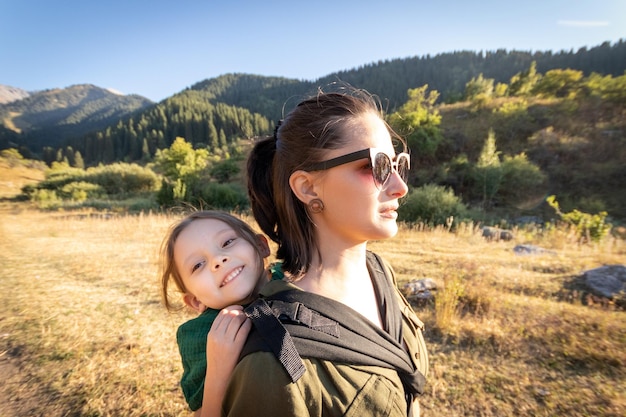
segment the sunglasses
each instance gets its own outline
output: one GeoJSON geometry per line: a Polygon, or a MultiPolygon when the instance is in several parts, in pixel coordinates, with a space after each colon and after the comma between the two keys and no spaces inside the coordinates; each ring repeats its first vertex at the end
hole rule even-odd
{"type": "Polygon", "coordinates": [[[377,187],[381,189],[389,178],[393,170],[397,172],[403,181],[407,183],[408,173],[410,166],[410,156],[406,153],[398,153],[392,161],[387,154],[375,148],[368,148],[314,164],[309,167],[308,171],[318,171],[325,170],[362,159],[368,158],[372,168],[372,176],[377,187]]]}

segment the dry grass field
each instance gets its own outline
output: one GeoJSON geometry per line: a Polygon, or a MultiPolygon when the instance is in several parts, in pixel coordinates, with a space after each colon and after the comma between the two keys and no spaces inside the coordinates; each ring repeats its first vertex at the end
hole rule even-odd
{"type": "MultiPolygon", "coordinates": [[[[395,239],[372,243],[369,247],[389,259],[403,282],[419,278],[433,278],[440,286],[437,303],[416,307],[419,316],[426,322],[431,364],[426,395],[422,398],[422,416],[626,416],[626,313],[610,303],[595,303],[578,289],[578,277],[585,270],[607,264],[626,263],[625,241],[612,238],[598,245],[579,245],[562,229],[540,237],[519,231],[514,242],[486,242],[475,228],[467,227],[456,231],[403,229],[395,239]],[[517,243],[533,243],[554,252],[541,255],[520,257],[511,250],[517,243]]],[[[160,303],[158,280],[158,251],[161,240],[176,215],[150,214],[131,216],[105,216],[97,213],[39,212],[17,203],[0,203],[0,368],[0,415],[4,417],[25,416],[180,416],[189,414],[178,385],[181,367],[175,342],[175,329],[188,315],[167,313],[160,303]]]]}

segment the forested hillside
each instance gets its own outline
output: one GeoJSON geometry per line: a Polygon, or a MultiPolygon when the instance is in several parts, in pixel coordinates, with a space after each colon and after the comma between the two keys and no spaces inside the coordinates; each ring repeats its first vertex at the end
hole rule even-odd
{"type": "MultiPolygon", "coordinates": [[[[213,153],[227,152],[230,145],[238,138],[248,138],[266,132],[270,129],[270,123],[268,119],[245,108],[233,106],[211,100],[209,94],[203,91],[187,90],[168,99],[135,116],[122,120],[102,131],[91,133],[79,139],[68,141],[68,147],[63,155],[71,157],[67,151],[72,148],[83,155],[86,162],[90,164],[101,162],[110,163],[116,161],[147,161],[153,158],[157,150],[169,147],[177,137],[181,137],[198,147],[205,147],[213,153]]],[[[43,150],[43,159],[47,162],[54,161],[57,154],[55,150],[48,148],[43,150]]]]}
{"type": "Polygon", "coordinates": [[[622,76],[622,103],[599,100],[591,97],[577,100],[533,97],[512,99],[493,99],[478,106],[472,101],[440,106],[442,136],[445,138],[432,162],[425,161],[414,170],[417,177],[415,185],[433,183],[448,186],[465,201],[482,205],[486,196],[489,200],[487,210],[507,212],[512,217],[533,214],[545,218],[554,217],[554,210],[542,203],[548,195],[555,195],[567,210],[577,209],[590,213],[607,212],[615,219],[626,220],[626,113],[626,76],[622,76]],[[496,162],[484,167],[484,171],[495,175],[491,180],[476,180],[476,168],[484,154],[490,134],[494,141],[493,155],[496,162]],[[494,186],[492,196],[480,186],[494,186]],[[539,168],[538,172],[524,168],[539,168]],[[540,176],[533,182],[534,175],[540,176]]]}
{"type": "MultiPolygon", "coordinates": [[[[234,190],[236,207],[246,205],[239,170],[251,137],[271,133],[274,124],[302,98],[316,92],[318,86],[328,90],[331,83],[340,80],[378,95],[386,108],[391,126],[407,139],[413,163],[409,185],[416,190],[412,207],[420,206],[420,198],[432,203],[441,199],[452,203],[441,215],[488,220],[484,217],[505,218],[537,213],[548,195],[556,194],[563,210],[582,209],[591,212],[607,212],[612,218],[626,219],[626,193],[622,181],[626,176],[626,42],[572,52],[549,53],[495,52],[460,52],[420,58],[380,62],[311,82],[244,74],[228,74],[196,84],[174,96],[117,120],[103,129],[65,140],[63,147],[45,146],[37,152],[49,166],[56,162],[79,168],[129,161],[166,170],[170,156],[187,166],[187,154],[198,160],[193,174],[176,172],[162,183],[159,202],[226,200],[225,194],[234,190]],[[210,180],[220,186],[208,189],[210,180]]],[[[27,118],[7,118],[15,125],[0,127],[0,137],[24,154],[38,149],[28,149],[26,141],[36,136],[41,140],[54,130],[44,128],[50,117],[64,112],[59,109],[27,118]],[[16,120],[31,132],[26,135],[16,132],[16,120]]],[[[98,111],[84,113],[77,104],[54,129],[69,128],[74,121],[98,119],[98,111]]],[[[21,109],[37,109],[32,97],[12,103],[13,115],[21,109]]],[[[423,219],[423,213],[411,212],[404,216],[423,219]]],[[[447,219],[432,217],[427,222],[441,224],[447,219]]]]}
{"type": "Polygon", "coordinates": [[[57,148],[63,146],[70,138],[80,137],[91,131],[102,129],[135,112],[151,105],[151,101],[143,97],[135,95],[119,95],[105,89],[91,85],[76,85],[63,89],[52,89],[30,94],[23,98],[0,105],[0,121],[4,129],[0,131],[0,148],[17,147],[40,155],[43,147],[57,148]]]}
{"type": "Polygon", "coordinates": [[[585,76],[595,72],[599,74],[617,76],[623,75],[626,68],[626,41],[622,40],[611,45],[608,41],[594,48],[581,48],[577,51],[561,51],[557,52],[545,51],[530,52],[501,50],[493,51],[462,51],[402,59],[387,60],[365,65],[354,70],[338,72],[318,80],[319,85],[323,85],[338,78],[377,94],[382,98],[388,100],[391,111],[406,101],[406,89],[427,85],[441,94],[440,98],[442,102],[455,102],[462,98],[466,82],[482,73],[485,78],[494,79],[496,83],[508,83],[514,75],[529,68],[532,62],[536,62],[537,72],[544,73],[552,69],[573,69],[582,71],[585,76]]]}

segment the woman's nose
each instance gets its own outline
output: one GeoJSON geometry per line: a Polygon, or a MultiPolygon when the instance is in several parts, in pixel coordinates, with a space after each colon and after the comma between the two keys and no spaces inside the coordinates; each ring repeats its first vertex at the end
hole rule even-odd
{"type": "Polygon", "coordinates": [[[406,195],[408,191],[408,185],[404,182],[402,178],[396,170],[392,170],[390,176],[385,185],[387,186],[387,192],[395,197],[400,198],[406,195]]]}

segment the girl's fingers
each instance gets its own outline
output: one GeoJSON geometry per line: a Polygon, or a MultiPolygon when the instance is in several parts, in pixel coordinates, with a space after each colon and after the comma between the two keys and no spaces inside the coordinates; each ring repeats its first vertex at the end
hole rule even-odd
{"type": "Polygon", "coordinates": [[[239,341],[242,337],[244,341],[251,327],[251,324],[247,317],[243,312],[243,308],[240,306],[232,306],[221,310],[216,318],[210,331],[208,337],[221,338],[226,341],[239,341]]]}

